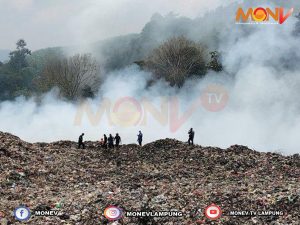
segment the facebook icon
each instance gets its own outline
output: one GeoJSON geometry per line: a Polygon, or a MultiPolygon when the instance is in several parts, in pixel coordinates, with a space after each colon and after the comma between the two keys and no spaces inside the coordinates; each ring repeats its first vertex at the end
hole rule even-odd
{"type": "Polygon", "coordinates": [[[29,220],[31,213],[30,215],[30,211],[29,208],[22,206],[19,207],[14,210],[14,215],[17,220],[21,221],[25,221],[29,220]]]}

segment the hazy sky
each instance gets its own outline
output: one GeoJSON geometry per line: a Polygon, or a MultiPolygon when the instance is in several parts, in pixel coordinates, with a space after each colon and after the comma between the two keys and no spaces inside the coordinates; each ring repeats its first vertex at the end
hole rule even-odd
{"type": "MultiPolygon", "coordinates": [[[[27,42],[29,47],[34,50],[45,47],[88,43],[114,36],[134,32],[139,32],[144,25],[156,11],[164,15],[172,11],[184,16],[194,17],[203,14],[203,12],[214,8],[219,5],[223,4],[221,0],[150,0],[53,0],[0,0],[0,25],[1,29],[0,38],[0,49],[13,49],[18,38],[24,38],[27,42]]],[[[233,2],[228,0],[226,4],[233,2]]]]}
{"type": "MultiPolygon", "coordinates": [[[[195,142],[205,146],[228,147],[233,144],[243,144],[257,150],[270,151],[280,151],[286,153],[298,153],[300,148],[299,136],[300,130],[300,102],[292,98],[299,95],[300,85],[299,47],[300,43],[299,36],[293,35],[297,20],[294,16],[282,25],[235,25],[232,17],[237,5],[233,5],[212,13],[208,19],[195,22],[196,31],[194,27],[186,32],[195,36],[192,40],[200,38],[201,33],[207,32],[206,36],[214,38],[216,28],[220,36],[217,50],[222,53],[222,63],[225,72],[216,74],[211,72],[201,80],[190,80],[179,90],[171,88],[162,80],[149,87],[149,80],[154,80],[150,74],[141,70],[136,65],[106,74],[97,98],[89,101],[94,119],[97,112],[101,108],[105,98],[110,100],[109,115],[114,116],[112,109],[120,104],[119,100],[131,98],[138,101],[142,108],[142,119],[146,118],[148,122],[126,127],[122,126],[122,119],[114,127],[108,119],[93,121],[85,113],[82,120],[75,124],[77,113],[82,111],[80,105],[58,99],[54,90],[37,102],[33,99],[19,98],[15,101],[0,102],[0,118],[5,118],[0,124],[0,130],[10,132],[28,141],[52,141],[62,139],[77,140],[79,134],[85,131],[87,140],[98,140],[103,133],[120,133],[125,144],[135,142],[137,131],[142,129],[146,143],[163,137],[175,138],[186,141],[188,128],[192,127],[196,130],[195,142]],[[223,110],[213,113],[200,105],[186,121],[186,114],[195,101],[208,94],[205,90],[215,84],[220,85],[230,99],[223,110]],[[156,106],[155,111],[160,112],[160,97],[174,96],[181,108],[173,104],[168,107],[171,113],[166,113],[167,123],[162,124],[147,112],[140,99],[151,99],[150,103],[156,106]],[[184,124],[174,132],[169,128],[180,123],[184,120],[184,124]],[[229,20],[224,19],[220,12],[224,13],[229,20]]],[[[147,1],[137,0],[112,0],[108,1],[84,0],[39,0],[12,0],[5,2],[1,0],[0,13],[1,17],[0,48],[13,48],[16,40],[21,37],[26,39],[31,49],[57,45],[82,44],[116,35],[139,31],[155,12],[163,14],[173,11],[189,17],[194,17],[221,4],[218,0],[188,0],[158,0],[147,1]]],[[[250,0],[245,0],[244,6],[283,6],[287,8],[295,7],[295,15],[299,12],[300,2],[288,2],[284,0],[268,0],[265,4],[260,0],[256,0],[255,4],[250,0]]],[[[157,35],[165,35],[160,30],[157,35]]],[[[126,112],[125,116],[132,116],[126,112]]],[[[226,0],[226,5],[231,2],[226,0]]]]}

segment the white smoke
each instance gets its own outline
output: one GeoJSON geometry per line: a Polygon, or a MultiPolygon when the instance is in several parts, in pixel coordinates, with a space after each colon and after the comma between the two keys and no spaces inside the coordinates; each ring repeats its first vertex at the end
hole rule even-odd
{"type": "Polygon", "coordinates": [[[158,81],[155,85],[147,86],[152,74],[139,70],[138,66],[131,66],[121,70],[110,73],[102,86],[97,98],[88,102],[93,112],[92,120],[84,113],[81,121],[76,120],[82,107],[78,104],[65,102],[56,98],[55,92],[48,93],[43,99],[41,103],[36,103],[33,99],[27,100],[20,98],[13,102],[4,102],[0,104],[0,130],[13,133],[28,141],[53,141],[61,139],[68,139],[76,141],[78,137],[82,132],[86,134],[85,138],[91,140],[99,140],[104,133],[120,134],[124,143],[136,142],[136,135],[140,129],[144,132],[145,142],[168,137],[187,141],[187,131],[192,126],[196,132],[195,139],[196,144],[225,147],[235,144],[242,144],[261,151],[279,151],[286,154],[298,153],[300,148],[298,137],[300,130],[300,104],[297,100],[300,84],[298,61],[300,57],[298,50],[299,38],[292,35],[297,20],[291,17],[282,25],[236,25],[233,20],[225,22],[220,30],[220,36],[219,51],[223,54],[222,58],[225,72],[218,74],[211,72],[203,79],[188,81],[182,89],[171,88],[163,81],[158,81]],[[98,121],[95,114],[107,99],[111,104],[111,112],[119,101],[128,103],[132,100],[136,100],[141,109],[140,118],[135,120],[134,116],[139,115],[136,110],[131,112],[134,121],[138,121],[136,125],[125,127],[123,122],[130,117],[127,113],[124,121],[110,123],[112,113],[104,113],[98,121]],[[209,111],[205,106],[197,104],[183,122],[178,120],[205,94],[205,88],[215,84],[227,91],[229,98],[225,108],[216,112],[209,111]],[[163,109],[161,113],[157,112],[158,118],[152,115],[149,105],[144,106],[145,97],[156,110],[160,111],[162,96],[165,101],[162,105],[167,107],[167,114],[163,109]],[[171,102],[172,97],[176,98],[180,105],[179,118],[170,116],[178,109],[171,102]],[[175,122],[178,126],[172,129],[175,122]],[[129,96],[129,101],[123,99],[129,96]]]}

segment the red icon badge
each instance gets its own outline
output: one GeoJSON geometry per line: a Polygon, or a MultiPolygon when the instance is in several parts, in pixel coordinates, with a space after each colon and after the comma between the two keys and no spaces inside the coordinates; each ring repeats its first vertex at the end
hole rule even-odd
{"type": "Polygon", "coordinates": [[[214,204],[209,205],[211,206],[206,207],[205,211],[205,215],[208,219],[215,220],[220,218],[222,214],[222,212],[219,206],[218,206],[214,204]]]}

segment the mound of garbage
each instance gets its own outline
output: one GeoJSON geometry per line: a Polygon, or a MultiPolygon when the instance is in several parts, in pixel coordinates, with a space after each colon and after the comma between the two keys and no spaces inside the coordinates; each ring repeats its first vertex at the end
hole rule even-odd
{"type": "Polygon", "coordinates": [[[97,142],[85,142],[87,149],[77,149],[77,143],[69,141],[60,141],[52,143],[28,143],[10,134],[0,132],[0,225],[17,224],[23,224],[14,218],[13,211],[20,205],[30,208],[32,215],[26,224],[39,225],[82,225],[106,224],[117,225],[125,224],[132,225],[158,225],[225,224],[229,225],[266,224],[270,225],[299,224],[300,218],[300,158],[299,154],[289,156],[273,153],[264,153],[255,151],[243,146],[235,145],[225,149],[212,147],[190,146],[185,143],[172,139],[159,140],[145,145],[141,147],[134,144],[124,145],[117,149],[102,149],[97,142]],[[182,211],[182,217],[123,217],[117,221],[111,221],[104,217],[104,209],[111,205],[122,208],[124,212],[137,211],[182,211]],[[222,216],[216,220],[207,219],[204,210],[212,203],[218,205],[222,211],[222,216]],[[232,215],[232,211],[280,212],[280,215],[266,215],[258,214],[250,216],[242,216],[232,215]],[[59,210],[59,215],[50,217],[33,215],[35,210],[59,210]]]}

